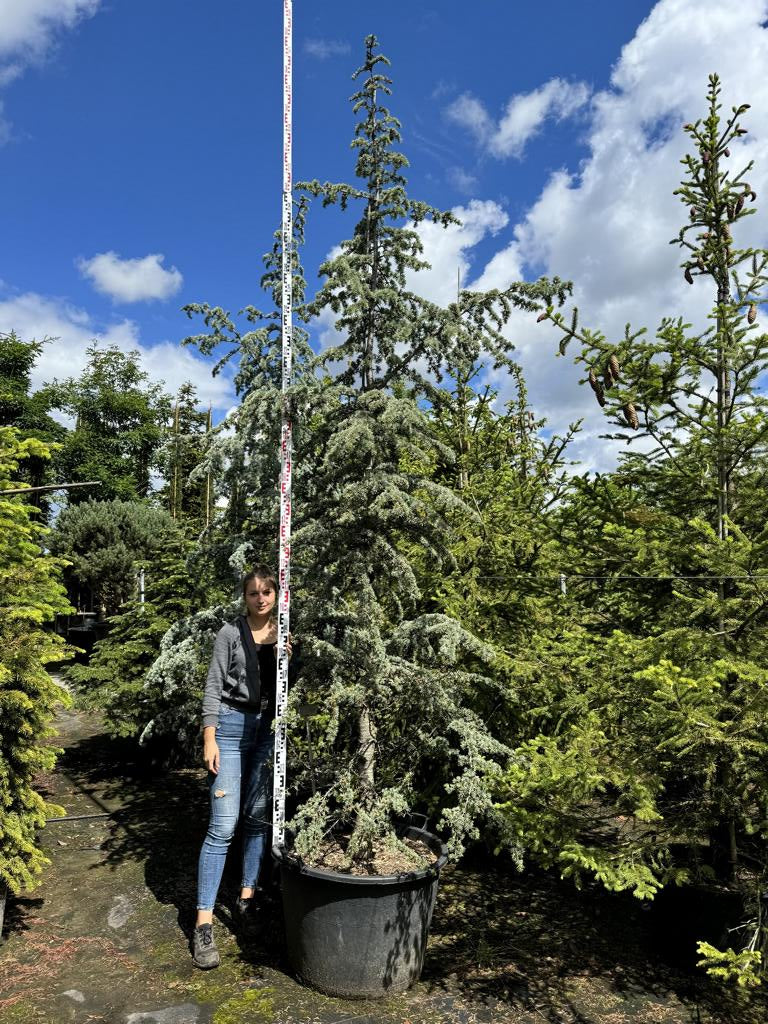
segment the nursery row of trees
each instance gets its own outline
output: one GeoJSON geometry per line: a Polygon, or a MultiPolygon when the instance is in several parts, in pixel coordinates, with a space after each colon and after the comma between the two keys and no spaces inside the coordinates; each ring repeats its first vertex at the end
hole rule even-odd
{"type": "MultiPolygon", "coordinates": [[[[408,197],[398,123],[382,102],[391,90],[384,59],[370,36],[354,99],[355,181],[298,185],[293,250],[295,373],[289,400],[295,425],[293,618],[305,665],[288,713],[296,726],[299,703],[316,705],[313,796],[303,731],[292,728],[289,761],[298,852],[310,859],[329,828],[343,829],[350,861],[365,861],[379,842],[397,843],[393,823],[409,809],[427,812],[456,855],[478,840],[509,854],[521,869],[529,861],[650,900],[664,885],[692,882],[743,889],[748,895],[744,928],[728,952],[702,946],[704,964],[745,984],[759,979],[766,934],[762,913],[768,831],[768,537],[765,521],[768,407],[763,390],[768,341],[754,321],[765,290],[768,253],[737,246],[738,223],[754,211],[748,168],[732,170],[729,147],[743,132],[744,106],[723,117],[717,77],[710,78],[706,117],[686,127],[692,143],[679,193],[687,214],[680,236],[684,276],[711,301],[711,320],[703,332],[671,317],[651,336],[629,327],[621,340],[581,326],[566,282],[544,279],[486,292],[463,291],[445,308],[413,292],[410,273],[425,266],[417,228],[424,219],[448,226],[454,216],[408,197]],[[568,450],[579,424],[554,437],[532,411],[506,326],[513,308],[526,311],[573,347],[613,438],[626,443],[615,472],[579,475],[568,450]],[[320,269],[323,286],[309,298],[300,259],[303,236],[322,207],[335,204],[354,213],[355,228],[320,269]],[[312,322],[329,309],[338,327],[338,343],[317,354],[310,344],[312,322]],[[504,406],[482,381],[489,365],[508,369],[512,398],[504,406]]],[[[277,235],[262,282],[271,304],[236,317],[209,303],[187,307],[201,328],[185,342],[234,363],[238,407],[213,431],[188,388],[178,408],[143,375],[136,358],[94,348],[84,377],[30,396],[22,384],[14,411],[0,405],[13,446],[33,444],[14,480],[101,479],[98,500],[73,490],[46,543],[84,584],[103,578],[111,628],[88,663],[68,670],[81,700],[104,711],[107,729],[191,757],[199,742],[198,703],[212,637],[222,620],[234,614],[233,581],[249,564],[276,557],[278,445],[281,412],[280,239],[277,235]],[[144,603],[115,582],[147,564],[144,603]],[[61,407],[76,419],[69,430],[41,417],[61,407]],[[41,441],[60,444],[52,464],[43,461],[41,441]],[[114,375],[130,371],[134,384],[114,386],[114,375]],[[164,480],[150,490],[153,466],[164,480]]],[[[42,529],[28,505],[15,498],[2,502],[34,530],[42,529]]],[[[13,338],[18,364],[27,375],[38,347],[13,338]]],[[[24,690],[27,668],[12,660],[5,677],[24,690]]],[[[59,571],[49,555],[40,557],[51,580],[59,571]]]]}

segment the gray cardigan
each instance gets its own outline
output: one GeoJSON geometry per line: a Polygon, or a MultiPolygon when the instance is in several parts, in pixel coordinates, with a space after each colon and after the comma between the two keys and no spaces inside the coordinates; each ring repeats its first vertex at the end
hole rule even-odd
{"type": "Polygon", "coordinates": [[[222,699],[249,706],[260,705],[260,694],[250,693],[246,670],[246,662],[238,627],[236,623],[225,623],[216,635],[213,652],[206,681],[202,705],[202,719],[203,727],[218,725],[219,710],[222,699]]]}

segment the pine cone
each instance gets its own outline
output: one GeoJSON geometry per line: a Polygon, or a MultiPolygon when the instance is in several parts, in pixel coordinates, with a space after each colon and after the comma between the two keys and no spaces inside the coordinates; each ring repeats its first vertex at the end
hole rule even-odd
{"type": "Polygon", "coordinates": [[[609,358],[609,364],[610,370],[614,380],[618,381],[620,378],[620,365],[616,356],[613,352],[609,358]]]}
{"type": "Polygon", "coordinates": [[[689,211],[690,217],[693,220],[697,219],[696,218],[697,212],[695,206],[691,206],[689,211]]]}
{"type": "Polygon", "coordinates": [[[596,396],[598,403],[602,408],[605,404],[605,399],[603,386],[598,380],[592,368],[590,368],[588,375],[589,383],[596,396]]]}
{"type": "Polygon", "coordinates": [[[730,152],[729,148],[726,147],[723,152],[723,155],[726,157],[730,157],[730,152]]]}
{"type": "Polygon", "coordinates": [[[753,202],[755,201],[757,197],[757,193],[753,190],[751,190],[750,193],[750,201],[753,202]]]}
{"type": "Polygon", "coordinates": [[[745,203],[745,199],[744,195],[740,195],[736,201],[735,210],[736,214],[740,213],[745,203]]]}
{"type": "Polygon", "coordinates": [[[637,414],[634,406],[630,401],[623,406],[623,413],[626,421],[631,428],[637,429],[639,425],[637,414]]]}
{"type": "Polygon", "coordinates": [[[546,319],[547,319],[549,315],[547,311],[543,311],[537,318],[537,323],[541,322],[546,319]]]}
{"type": "Polygon", "coordinates": [[[603,372],[603,380],[605,389],[609,389],[613,387],[614,381],[609,365],[606,366],[603,372]]]}
{"type": "Polygon", "coordinates": [[[749,324],[753,324],[756,318],[757,314],[757,309],[756,304],[752,303],[749,308],[747,315],[747,320],[749,324]]]}
{"type": "Polygon", "coordinates": [[[689,284],[693,284],[693,278],[689,267],[685,268],[684,276],[686,280],[689,284]]]}
{"type": "Polygon", "coordinates": [[[711,157],[709,150],[702,150],[702,154],[701,155],[703,164],[709,164],[711,157]]]}

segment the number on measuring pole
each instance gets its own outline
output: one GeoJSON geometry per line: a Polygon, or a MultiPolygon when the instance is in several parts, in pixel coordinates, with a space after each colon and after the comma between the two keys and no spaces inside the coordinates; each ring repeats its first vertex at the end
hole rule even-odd
{"type": "Polygon", "coordinates": [[[288,662],[287,645],[290,629],[290,574],[292,430],[288,398],[292,368],[292,0],[284,0],[283,42],[284,46],[283,79],[283,179],[282,202],[282,369],[283,416],[281,442],[280,525],[278,632],[278,653],[273,792],[273,844],[283,847],[285,838],[285,815],[287,743],[285,717],[288,695],[288,662]]]}

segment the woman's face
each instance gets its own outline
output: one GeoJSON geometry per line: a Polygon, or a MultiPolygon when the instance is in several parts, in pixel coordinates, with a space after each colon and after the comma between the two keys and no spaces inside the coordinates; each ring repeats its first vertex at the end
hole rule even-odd
{"type": "Polygon", "coordinates": [[[272,613],[276,599],[276,593],[272,582],[264,579],[254,578],[247,583],[244,596],[247,611],[255,617],[263,617],[272,613]]]}

